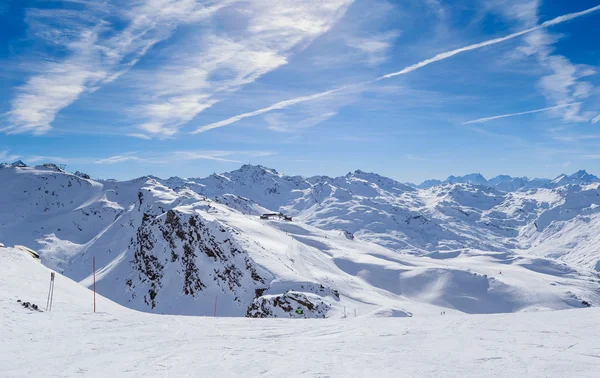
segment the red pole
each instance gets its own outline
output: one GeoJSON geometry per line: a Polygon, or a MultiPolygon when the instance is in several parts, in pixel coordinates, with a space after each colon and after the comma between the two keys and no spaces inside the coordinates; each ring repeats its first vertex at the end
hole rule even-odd
{"type": "Polygon", "coordinates": [[[214,311],[214,317],[216,317],[217,303],[217,298],[219,297],[215,296],[214,311]]]}
{"type": "Polygon", "coordinates": [[[94,314],[96,311],[96,274],[95,261],[95,257],[93,257],[93,274],[94,286],[93,284],[94,290],[94,314]]]}

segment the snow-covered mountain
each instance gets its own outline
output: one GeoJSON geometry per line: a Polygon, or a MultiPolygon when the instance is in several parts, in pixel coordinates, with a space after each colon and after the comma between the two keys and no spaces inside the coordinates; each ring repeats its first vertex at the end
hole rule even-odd
{"type": "Polygon", "coordinates": [[[600,183],[600,178],[588,173],[583,169],[571,175],[562,174],[553,179],[542,179],[538,178],[530,179],[526,177],[512,177],[508,175],[500,175],[488,180],[482,175],[478,173],[474,173],[463,176],[449,176],[445,181],[435,180],[427,180],[415,187],[422,189],[428,189],[434,186],[457,183],[465,183],[475,185],[491,186],[499,190],[508,192],[538,188],[555,188],[567,185],[586,185],[596,183],[600,183]]]}
{"type": "Polygon", "coordinates": [[[573,180],[594,180],[585,175],[575,174],[567,186],[510,190],[481,184],[483,176],[475,175],[421,190],[375,174],[356,171],[337,178],[287,176],[267,167],[246,165],[237,170],[204,178],[169,178],[144,177],[126,182],[93,180],[83,173],[69,174],[53,164],[31,168],[20,165],[3,165],[0,171],[0,240],[5,245],[23,244],[39,251],[44,264],[89,287],[92,283],[91,258],[96,257],[99,293],[122,305],[142,311],[173,314],[211,315],[218,301],[218,315],[262,317],[340,317],[346,307],[405,316],[437,313],[439,308],[470,313],[513,312],[527,309],[583,307],[582,303],[600,303],[598,239],[596,230],[600,224],[600,184],[572,185],[573,180]],[[261,220],[259,214],[278,211],[294,220],[261,220]]]}

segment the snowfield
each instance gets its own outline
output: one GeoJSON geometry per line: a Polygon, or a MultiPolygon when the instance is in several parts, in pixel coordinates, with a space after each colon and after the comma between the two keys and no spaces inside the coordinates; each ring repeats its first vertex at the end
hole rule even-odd
{"type": "Polygon", "coordinates": [[[600,370],[599,316],[600,290],[600,179],[583,171],[549,180],[499,176],[489,181],[477,174],[414,186],[360,170],[341,177],[289,177],[266,167],[246,165],[232,172],[191,179],[144,177],[128,181],[94,180],[82,173],[70,174],[53,165],[30,167],[0,164],[0,244],[0,289],[0,377],[172,377],[281,376],[332,377],[597,377],[600,370]],[[57,272],[52,312],[45,311],[51,268],[57,272]],[[93,261],[95,257],[98,313],[93,313],[93,261]],[[12,245],[23,245],[40,252],[41,262],[12,245]],[[261,220],[264,213],[282,214],[261,220]]]}
{"type": "Polygon", "coordinates": [[[16,300],[31,301],[45,308],[50,270],[19,250],[0,248],[0,330],[0,372],[3,377],[322,377],[596,377],[600,369],[599,310],[594,308],[573,310],[494,315],[436,314],[418,317],[384,317],[394,314],[391,310],[333,319],[264,319],[196,317],[148,314],[127,309],[98,297],[98,313],[92,313],[92,292],[66,277],[57,274],[53,312],[36,312],[22,307],[16,300]]]}

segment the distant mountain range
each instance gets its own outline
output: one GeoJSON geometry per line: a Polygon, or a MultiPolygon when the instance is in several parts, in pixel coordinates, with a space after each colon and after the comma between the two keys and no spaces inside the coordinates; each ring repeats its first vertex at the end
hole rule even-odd
{"type": "Polygon", "coordinates": [[[435,180],[427,180],[418,185],[412,186],[422,189],[427,189],[437,185],[460,183],[491,186],[503,191],[515,191],[520,189],[543,188],[554,188],[570,184],[577,185],[585,185],[600,182],[600,178],[594,175],[588,173],[583,169],[571,175],[562,174],[554,179],[540,179],[538,178],[530,179],[526,177],[513,177],[506,175],[500,175],[488,180],[482,175],[478,173],[474,173],[463,176],[449,176],[445,181],[435,180]]]}

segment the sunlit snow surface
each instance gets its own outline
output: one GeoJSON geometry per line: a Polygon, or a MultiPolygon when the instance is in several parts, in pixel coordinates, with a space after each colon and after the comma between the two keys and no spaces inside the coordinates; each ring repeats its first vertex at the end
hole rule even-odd
{"type": "Polygon", "coordinates": [[[52,312],[31,312],[17,304],[17,299],[34,302],[45,307],[50,271],[24,253],[9,249],[0,249],[0,376],[5,377],[597,377],[600,369],[600,311],[594,308],[573,310],[495,315],[436,314],[409,318],[381,318],[384,314],[360,314],[343,319],[262,319],[191,317],[140,313],[116,305],[103,298],[98,298],[98,313],[92,313],[92,292],[58,274],[52,312]]]}

